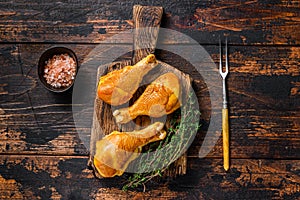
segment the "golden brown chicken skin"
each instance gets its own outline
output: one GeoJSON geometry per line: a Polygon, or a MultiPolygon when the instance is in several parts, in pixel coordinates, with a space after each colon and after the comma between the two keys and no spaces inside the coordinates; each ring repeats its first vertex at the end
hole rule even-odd
{"type": "Polygon", "coordinates": [[[102,177],[106,178],[116,176],[121,176],[129,165],[129,163],[138,157],[142,147],[152,142],[161,140],[166,137],[166,133],[163,129],[164,124],[160,122],[157,122],[143,129],[138,131],[128,132],[121,132],[115,131],[106,136],[100,140],[96,144],[96,153],[94,157],[94,165],[96,169],[102,177]]]}
{"type": "Polygon", "coordinates": [[[124,108],[116,110],[112,113],[115,118],[117,123],[126,123],[140,115],[146,115],[152,117],[160,117],[164,115],[169,114],[173,112],[180,107],[179,95],[180,93],[180,85],[178,77],[173,73],[167,73],[162,75],[149,85],[144,92],[134,104],[128,108],[124,108]]]}
{"type": "Polygon", "coordinates": [[[101,77],[97,88],[97,94],[100,99],[109,104],[114,106],[121,105],[129,101],[138,88],[140,83],[145,75],[152,69],[158,65],[158,62],[153,54],[149,54],[149,55],[134,65],[132,66],[127,66],[122,69],[113,71],[104,76],[101,77]]]}

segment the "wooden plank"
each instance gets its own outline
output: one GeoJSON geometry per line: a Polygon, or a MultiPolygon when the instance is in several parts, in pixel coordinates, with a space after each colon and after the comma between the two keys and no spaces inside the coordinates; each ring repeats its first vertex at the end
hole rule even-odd
{"type": "Polygon", "coordinates": [[[263,199],[296,199],[300,197],[300,173],[299,175],[300,164],[300,160],[276,160],[236,159],[232,160],[232,165],[229,173],[224,172],[221,159],[190,159],[188,163],[188,174],[180,177],[170,182],[163,178],[159,181],[146,184],[146,192],[142,192],[143,188],[139,188],[126,192],[121,190],[122,185],[128,179],[127,175],[117,178],[101,180],[95,179],[91,170],[86,169],[86,164],[88,157],[52,156],[28,156],[16,155],[14,156],[1,156],[0,161],[0,199],[7,199],[74,199],[151,199],[172,199],[176,198],[185,199],[219,199],[223,198],[230,199],[251,199],[256,196],[263,199]]]}
{"type": "MultiPolygon", "coordinates": [[[[231,143],[231,157],[236,158],[299,158],[300,147],[299,132],[300,121],[299,107],[300,83],[299,76],[300,72],[299,63],[299,47],[289,47],[229,46],[230,73],[228,79],[230,111],[231,143]]],[[[45,90],[39,82],[36,69],[38,59],[42,52],[54,44],[2,45],[0,47],[0,59],[1,73],[0,101],[1,105],[0,124],[1,129],[0,152],[13,154],[17,153],[36,154],[87,155],[86,149],[81,142],[74,125],[70,95],[56,95],[45,90]],[[13,86],[9,88],[6,86],[9,80],[13,80],[17,83],[23,83],[22,88],[13,86]],[[24,94],[12,94],[22,90],[24,94]],[[31,103],[25,95],[29,95],[31,103]],[[10,74],[10,79],[6,78],[10,74]]],[[[200,99],[201,117],[202,126],[201,131],[196,137],[188,153],[189,157],[198,157],[198,153],[209,123],[211,112],[209,93],[205,84],[200,81],[194,86],[200,99]]],[[[199,73],[186,61],[182,60],[180,56],[161,51],[157,51],[157,57],[161,60],[188,74],[195,80],[201,80],[199,73]]],[[[63,45],[75,51],[81,63],[97,45],[68,45],[63,45]]],[[[204,47],[212,57],[214,61],[218,63],[218,47],[213,45],[204,47]]],[[[210,152],[209,157],[221,158],[222,152],[220,141],[210,152]]],[[[85,74],[92,82],[90,87],[95,87],[95,82],[91,78],[97,73],[92,69],[86,69],[85,74]]],[[[80,113],[83,119],[88,118],[92,119],[93,109],[80,113]]],[[[82,130],[90,131],[90,126],[82,126],[82,130]]],[[[104,50],[107,45],[100,45],[104,50]]]]}
{"type": "MultiPolygon", "coordinates": [[[[224,2],[212,2],[207,0],[203,1],[178,0],[159,2],[148,2],[144,1],[134,2],[123,1],[119,2],[104,0],[99,1],[91,0],[80,2],[74,0],[70,1],[63,1],[41,2],[37,0],[31,0],[24,2],[14,2],[8,1],[0,2],[0,11],[1,15],[0,22],[0,41],[5,42],[65,42],[88,43],[98,43],[108,38],[125,30],[129,30],[133,27],[132,16],[132,9],[133,5],[139,3],[144,5],[159,6],[164,7],[164,14],[162,24],[163,27],[182,32],[188,35],[200,43],[210,44],[214,44],[218,42],[219,36],[228,35],[234,44],[269,44],[298,45],[300,40],[299,12],[299,0],[288,1],[284,0],[274,1],[249,1],[241,2],[237,0],[232,0],[224,2]]],[[[166,43],[183,43],[186,41],[176,41],[176,35],[171,35],[166,38],[166,43]]],[[[118,42],[123,43],[132,43],[132,37],[125,34],[118,42]]]]}

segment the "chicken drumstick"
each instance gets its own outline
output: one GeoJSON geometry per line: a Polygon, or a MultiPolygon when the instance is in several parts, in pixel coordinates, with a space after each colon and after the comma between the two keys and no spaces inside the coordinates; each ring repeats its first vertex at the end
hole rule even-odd
{"type": "Polygon", "coordinates": [[[122,124],[126,123],[140,115],[146,115],[152,117],[160,117],[164,115],[169,114],[173,112],[180,107],[179,95],[180,93],[180,86],[178,77],[173,73],[168,73],[164,74],[159,77],[147,87],[143,94],[139,98],[133,105],[127,108],[118,109],[113,112],[113,116],[115,117],[117,123],[121,123],[122,124]]]}
{"type": "Polygon", "coordinates": [[[130,132],[122,132],[114,131],[100,140],[96,144],[96,153],[94,157],[94,165],[96,169],[102,177],[112,177],[117,175],[121,176],[127,167],[128,167],[129,163],[138,157],[141,151],[142,147],[152,142],[161,140],[165,138],[167,133],[163,129],[164,124],[160,122],[157,122],[141,130],[130,132]]]}
{"type": "Polygon", "coordinates": [[[106,75],[101,77],[98,85],[97,90],[98,97],[107,103],[114,106],[121,105],[125,103],[130,100],[138,88],[141,81],[144,75],[146,74],[152,69],[157,66],[158,62],[153,54],[149,54],[149,55],[134,65],[132,66],[127,66],[122,69],[110,72],[106,75]]]}

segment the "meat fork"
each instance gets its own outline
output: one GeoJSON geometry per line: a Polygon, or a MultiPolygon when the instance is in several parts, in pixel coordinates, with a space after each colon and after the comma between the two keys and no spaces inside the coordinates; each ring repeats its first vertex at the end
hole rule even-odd
{"type": "Polygon", "coordinates": [[[219,72],[222,78],[223,86],[223,99],[222,118],[222,127],[223,145],[223,166],[226,172],[229,168],[229,130],[228,111],[227,103],[226,86],[226,77],[228,74],[228,56],[227,43],[227,39],[226,37],[225,56],[225,71],[223,71],[222,60],[222,50],[221,39],[219,42],[220,59],[219,64],[219,72]]]}

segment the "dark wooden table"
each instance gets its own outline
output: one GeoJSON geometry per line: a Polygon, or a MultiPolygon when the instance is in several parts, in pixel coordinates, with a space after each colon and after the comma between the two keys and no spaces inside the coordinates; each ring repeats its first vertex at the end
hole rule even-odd
{"type": "MultiPolygon", "coordinates": [[[[0,5],[0,121],[0,199],[148,199],[300,199],[300,31],[300,1],[269,0],[265,1],[206,1],[172,0],[161,3],[157,1],[110,1],[106,0],[66,1],[41,1],[37,0],[21,1],[14,1],[1,0],[0,5]],[[172,180],[163,180],[148,184],[145,193],[140,188],[126,192],[121,190],[122,183],[114,179],[100,181],[94,178],[91,170],[87,169],[88,152],[77,133],[72,114],[72,93],[62,94],[54,94],[46,90],[37,79],[37,63],[40,56],[47,48],[58,45],[70,48],[76,53],[81,64],[89,53],[102,41],[122,31],[132,29],[132,8],[134,4],[151,5],[158,5],[165,8],[161,27],[179,31],[191,37],[204,47],[216,63],[218,62],[218,45],[219,37],[227,36],[229,41],[230,74],[228,78],[228,95],[230,106],[230,121],[231,169],[226,173],[222,166],[222,138],[205,158],[198,158],[198,152],[209,121],[208,109],[202,111],[202,127],[188,151],[188,171],[186,175],[172,180]]],[[[157,52],[158,58],[177,67],[180,60],[167,53],[157,52]]],[[[179,44],[183,41],[170,40],[165,42],[169,44],[179,44]]],[[[131,40],[124,37],[124,44],[131,45],[131,40]]]]}

